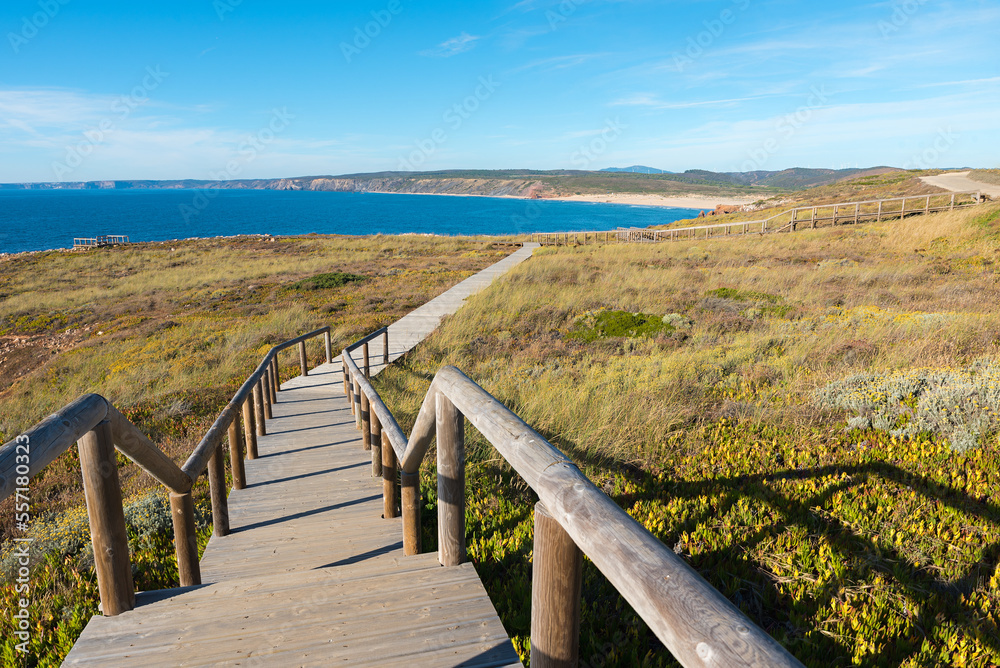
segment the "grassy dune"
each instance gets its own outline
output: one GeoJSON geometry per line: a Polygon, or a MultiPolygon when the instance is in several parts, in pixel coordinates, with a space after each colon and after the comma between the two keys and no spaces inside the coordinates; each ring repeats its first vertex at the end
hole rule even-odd
{"type": "MultiPolygon", "coordinates": [[[[0,261],[0,344],[20,346],[0,355],[0,442],[5,442],[86,391],[107,396],[165,452],[182,464],[230,397],[273,344],[326,324],[332,325],[335,350],[357,336],[394,320],[510,252],[463,240],[416,237],[331,238],[307,237],[274,239],[247,238],[146,244],[78,253],[36,253],[0,261]],[[336,273],[349,273],[360,279],[341,286],[336,273]]],[[[77,455],[73,448],[30,481],[34,568],[31,591],[33,635],[28,656],[15,652],[10,615],[0,616],[0,662],[4,665],[59,665],[98,603],[77,455]]],[[[169,508],[162,490],[122,456],[118,456],[137,588],[145,590],[177,586],[169,508]]],[[[10,539],[23,535],[14,528],[13,497],[0,503],[0,610],[16,609],[10,539]]],[[[204,479],[195,489],[202,546],[212,531],[204,479]]],[[[280,356],[284,378],[299,373],[295,350],[280,356]]],[[[321,361],[320,343],[308,346],[312,365],[321,361]]]]}
{"type": "MultiPolygon", "coordinates": [[[[402,363],[377,377],[378,388],[407,431],[432,375],[444,363],[457,365],[568,454],[628,511],[808,665],[993,665],[1000,661],[1000,478],[996,413],[1000,399],[1000,274],[1000,205],[884,223],[729,241],[546,248],[466,306],[402,363]],[[642,336],[589,336],[604,313],[664,315],[661,331],[642,336]]],[[[529,629],[532,494],[477,435],[468,433],[471,466],[468,520],[470,553],[516,645],[525,654],[529,629]]],[[[653,636],[588,562],[586,567],[581,655],[588,665],[674,665],[653,636]]],[[[434,493],[430,469],[426,470],[427,546],[434,543],[434,493]]]]}

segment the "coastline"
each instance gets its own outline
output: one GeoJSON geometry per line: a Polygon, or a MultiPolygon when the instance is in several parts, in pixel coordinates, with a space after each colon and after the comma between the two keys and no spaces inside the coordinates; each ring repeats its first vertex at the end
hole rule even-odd
{"type": "Polygon", "coordinates": [[[555,201],[568,201],[646,206],[653,206],[677,208],[714,210],[717,205],[741,205],[751,203],[758,200],[752,197],[691,195],[669,196],[650,194],[626,193],[612,193],[605,195],[598,195],[588,194],[546,198],[555,201]]]}
{"type": "Polygon", "coordinates": [[[494,195],[466,193],[401,192],[397,191],[366,191],[366,194],[375,194],[462,197],[478,197],[532,201],[572,202],[628,205],[637,206],[651,206],[669,208],[700,209],[714,210],[717,205],[741,205],[755,202],[759,198],[732,196],[682,195],[670,196],[652,194],[622,193],[570,195],[552,197],[532,198],[519,195],[494,195]]]}

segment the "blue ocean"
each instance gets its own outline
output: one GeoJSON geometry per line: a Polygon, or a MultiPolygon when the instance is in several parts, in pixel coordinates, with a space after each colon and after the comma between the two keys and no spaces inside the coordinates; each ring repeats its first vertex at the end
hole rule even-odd
{"type": "Polygon", "coordinates": [[[415,233],[450,235],[501,235],[539,232],[603,231],[623,227],[660,225],[697,215],[697,210],[688,209],[538,200],[396,194],[253,190],[0,190],[0,254],[72,247],[73,237],[95,237],[101,235],[125,235],[135,242],[252,234],[295,235],[311,233],[361,235],[415,233]]]}

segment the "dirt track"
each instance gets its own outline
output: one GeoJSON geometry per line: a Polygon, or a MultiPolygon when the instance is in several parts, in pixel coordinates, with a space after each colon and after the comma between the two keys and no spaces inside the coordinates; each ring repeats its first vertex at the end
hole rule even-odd
{"type": "Polygon", "coordinates": [[[936,176],[919,177],[926,184],[952,191],[973,191],[978,190],[994,198],[1000,197],[1000,186],[981,183],[968,178],[969,171],[957,172],[947,173],[936,176]]]}

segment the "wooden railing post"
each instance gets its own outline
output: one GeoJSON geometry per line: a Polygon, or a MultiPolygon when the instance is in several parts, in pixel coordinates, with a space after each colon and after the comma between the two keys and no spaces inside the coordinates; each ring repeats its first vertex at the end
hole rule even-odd
{"type": "Polygon", "coordinates": [[[262,393],[264,410],[266,419],[273,419],[273,414],[271,402],[271,395],[269,374],[265,373],[261,376],[262,393]]]}
{"type": "Polygon", "coordinates": [[[177,559],[180,586],[186,586],[200,585],[201,581],[193,507],[192,493],[178,494],[171,492],[169,496],[172,514],[175,548],[177,559]]]}
{"type": "Polygon", "coordinates": [[[464,417],[444,393],[438,393],[436,397],[437,473],[438,501],[438,548],[439,562],[444,566],[460,565],[465,559],[465,463],[464,440],[464,417]]]}
{"type": "Polygon", "coordinates": [[[255,460],[258,456],[253,398],[248,396],[245,401],[242,407],[244,427],[244,436],[247,449],[247,459],[255,460]]]}
{"type": "Polygon", "coordinates": [[[404,555],[411,556],[421,553],[421,497],[419,477],[419,472],[409,473],[404,471],[400,473],[401,502],[403,525],[403,543],[404,555]]]}
{"type": "Polygon", "coordinates": [[[370,425],[371,429],[369,438],[372,454],[372,477],[381,477],[383,473],[382,460],[382,427],[377,413],[371,409],[371,405],[369,401],[370,419],[370,425]]]}
{"type": "Polygon", "coordinates": [[[397,468],[397,461],[395,452],[389,439],[388,432],[382,431],[381,438],[382,470],[383,484],[383,518],[394,518],[398,515],[397,510],[398,500],[396,488],[397,468]]]}
{"type": "Polygon", "coordinates": [[[360,401],[360,416],[363,445],[364,450],[369,451],[372,449],[371,433],[371,418],[370,403],[366,393],[361,392],[360,401]]]}
{"type": "MultiPolygon", "coordinates": [[[[346,362],[345,363],[342,357],[342,373],[343,377],[344,393],[349,400],[350,396],[350,392],[348,380],[348,366],[346,362]]],[[[353,407],[352,410],[353,413],[353,407]]]]}
{"type": "Polygon", "coordinates": [[[531,624],[531,668],[574,668],[578,665],[583,553],[555,519],[539,501],[535,506],[532,573],[531,624]]]}
{"type": "Polygon", "coordinates": [[[263,403],[263,399],[260,382],[259,381],[253,385],[252,394],[254,406],[254,411],[256,431],[256,436],[264,436],[267,434],[266,430],[265,413],[263,403]]]}
{"type": "Polygon", "coordinates": [[[105,419],[77,441],[90,528],[102,610],[104,616],[113,616],[135,608],[135,594],[117,465],[110,422],[105,419]]]}
{"type": "Polygon", "coordinates": [[[272,404],[277,403],[277,391],[279,390],[274,358],[272,358],[271,362],[268,366],[268,374],[271,400],[272,404]]]}
{"type": "Polygon", "coordinates": [[[332,344],[331,335],[330,331],[324,331],[324,337],[325,351],[326,363],[332,363],[332,344]]]}
{"type": "Polygon", "coordinates": [[[389,362],[389,345],[388,328],[386,328],[382,335],[383,349],[383,364],[388,366],[389,362]]]}
{"type": "Polygon", "coordinates": [[[244,447],[240,425],[240,419],[239,415],[235,415],[228,429],[228,434],[230,453],[230,462],[233,481],[233,488],[240,490],[245,488],[246,484],[245,465],[243,460],[244,456],[244,447]]]}
{"type": "Polygon", "coordinates": [[[367,341],[363,345],[363,369],[365,378],[370,378],[370,360],[369,345],[367,341]]]}
{"type": "Polygon", "coordinates": [[[305,342],[303,341],[298,343],[299,356],[300,360],[300,372],[301,376],[308,376],[308,368],[305,342]]]}
{"type": "Polygon", "coordinates": [[[280,370],[277,352],[272,359],[274,379],[275,380],[274,387],[275,391],[280,391],[280,370]]]}
{"type": "Polygon", "coordinates": [[[356,415],[356,410],[353,379],[349,373],[347,381],[347,397],[350,404],[352,415],[356,415]]]}
{"type": "Polygon", "coordinates": [[[224,450],[220,441],[215,453],[209,461],[208,468],[208,476],[210,488],[213,522],[213,531],[216,536],[227,536],[230,532],[230,528],[225,469],[224,450]]]}
{"type": "Polygon", "coordinates": [[[355,411],[356,428],[360,430],[362,425],[362,400],[359,382],[354,378],[353,385],[353,400],[355,411]]]}

